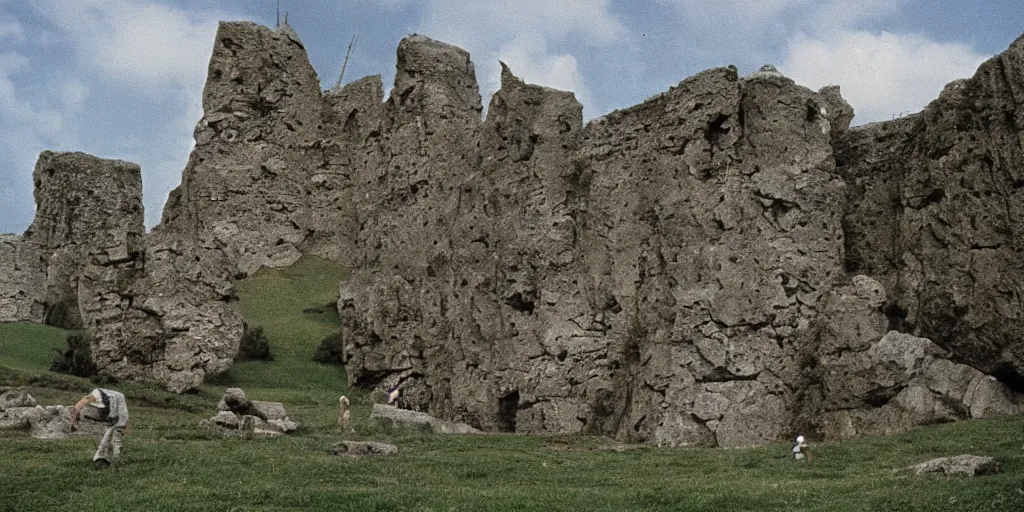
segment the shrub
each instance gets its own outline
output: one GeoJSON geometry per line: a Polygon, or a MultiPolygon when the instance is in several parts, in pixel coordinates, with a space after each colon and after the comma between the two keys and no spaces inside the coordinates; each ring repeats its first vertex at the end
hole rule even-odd
{"type": "Polygon", "coordinates": [[[257,360],[271,361],[274,359],[270,349],[269,342],[261,327],[251,328],[245,323],[243,333],[240,344],[238,353],[235,358],[235,361],[257,360]]]}
{"type": "Polygon", "coordinates": [[[50,367],[51,371],[69,374],[81,377],[90,377],[96,375],[98,371],[91,358],[91,336],[86,333],[76,333],[69,335],[66,339],[67,348],[62,351],[58,348],[50,367]]]}
{"type": "Polygon", "coordinates": [[[321,340],[313,357],[313,361],[326,364],[344,364],[343,351],[343,336],[340,331],[329,335],[321,340]]]}

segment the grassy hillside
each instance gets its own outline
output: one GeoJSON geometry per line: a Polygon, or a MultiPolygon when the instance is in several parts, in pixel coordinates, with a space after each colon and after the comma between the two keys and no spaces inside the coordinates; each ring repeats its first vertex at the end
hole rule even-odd
{"type": "MultiPolygon", "coordinates": [[[[92,471],[90,461],[97,439],[80,435],[68,441],[40,441],[20,432],[0,432],[0,451],[6,466],[0,473],[0,510],[139,510],[154,511],[261,510],[497,511],[502,510],[692,510],[696,511],[763,510],[859,511],[1024,510],[1024,418],[1016,417],[933,426],[899,436],[812,445],[816,460],[804,465],[790,460],[788,444],[751,449],[663,449],[643,446],[617,451],[610,440],[591,437],[491,435],[477,436],[438,436],[417,432],[397,432],[368,424],[369,403],[364,392],[346,390],[344,370],[310,361],[319,339],[336,329],[337,318],[330,308],[315,309],[334,301],[340,270],[320,260],[308,257],[286,271],[264,271],[240,284],[243,312],[249,324],[266,329],[275,361],[241,363],[196,394],[179,396],[130,382],[115,385],[129,396],[134,432],[127,437],[125,459],[117,470],[92,471]],[[212,415],[224,387],[241,386],[251,398],[284,401],[291,417],[304,425],[296,435],[277,439],[217,439],[197,429],[197,422],[212,415]],[[919,478],[892,471],[937,456],[963,454],[993,455],[1003,464],[1003,474],[973,479],[919,478]],[[398,457],[355,459],[330,455],[330,445],[342,439],[380,440],[400,446],[398,457]],[[354,399],[352,432],[341,433],[335,424],[337,395],[344,393],[354,399]]],[[[0,325],[0,382],[25,385],[43,404],[70,403],[93,385],[90,381],[46,372],[54,348],[63,344],[63,331],[39,326],[0,325]]]]}

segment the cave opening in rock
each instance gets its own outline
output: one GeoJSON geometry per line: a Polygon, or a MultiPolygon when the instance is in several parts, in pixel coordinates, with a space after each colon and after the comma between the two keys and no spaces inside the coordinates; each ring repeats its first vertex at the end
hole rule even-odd
{"type": "Polygon", "coordinates": [[[520,394],[517,389],[499,399],[499,407],[498,430],[502,432],[516,432],[516,418],[519,407],[520,394]]]}

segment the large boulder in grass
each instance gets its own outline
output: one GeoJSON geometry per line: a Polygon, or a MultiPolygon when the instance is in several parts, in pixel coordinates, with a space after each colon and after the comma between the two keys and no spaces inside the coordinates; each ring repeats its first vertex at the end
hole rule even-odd
{"type": "Polygon", "coordinates": [[[0,412],[4,411],[11,408],[20,407],[33,407],[38,405],[36,400],[24,390],[9,390],[0,394],[0,412]]]}
{"type": "Polygon", "coordinates": [[[71,433],[70,416],[68,409],[64,406],[41,406],[37,405],[30,407],[10,407],[0,412],[0,430],[27,430],[34,437],[40,439],[64,439],[69,437],[71,433]]]}
{"type": "Polygon", "coordinates": [[[200,422],[200,426],[211,429],[224,435],[249,434],[274,436],[293,432],[298,429],[299,424],[288,417],[283,404],[279,402],[260,401],[247,399],[244,391],[239,388],[227,388],[218,405],[218,412],[212,417],[200,422]]]}
{"type": "Polygon", "coordinates": [[[905,469],[917,475],[928,474],[941,474],[947,476],[962,476],[969,477],[996,474],[1002,470],[999,464],[993,457],[970,455],[965,455],[937,458],[905,469]]]}
{"type": "Polygon", "coordinates": [[[399,451],[398,447],[390,444],[375,442],[347,441],[342,441],[332,446],[332,453],[336,455],[363,456],[388,455],[396,455],[399,451]]]}
{"type": "Polygon", "coordinates": [[[400,427],[429,430],[439,434],[473,434],[481,432],[467,424],[441,420],[426,413],[380,404],[374,404],[371,414],[370,419],[379,423],[396,425],[400,427]]]}

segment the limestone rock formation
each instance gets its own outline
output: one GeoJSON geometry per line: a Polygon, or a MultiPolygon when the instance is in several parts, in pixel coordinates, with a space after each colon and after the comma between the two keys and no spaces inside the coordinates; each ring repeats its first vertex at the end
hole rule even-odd
{"type": "MultiPolygon", "coordinates": [[[[319,230],[335,231],[335,226],[323,223],[324,211],[309,211],[313,206],[330,210],[331,202],[321,190],[340,187],[344,177],[339,172],[320,172],[326,166],[320,140],[325,123],[319,80],[306,55],[304,47],[292,30],[273,30],[248,22],[222,23],[218,28],[203,97],[204,116],[195,130],[196,146],[183,173],[181,185],[171,193],[160,224],[186,238],[205,240],[223,248],[234,271],[245,276],[264,266],[285,267],[293,263],[305,252],[319,252],[305,242],[310,238],[337,245],[335,238],[319,230]],[[316,205],[311,202],[313,190],[318,191],[316,205]],[[321,229],[313,229],[312,221],[321,229]]],[[[324,249],[334,255],[340,249],[324,249]]]]}
{"type": "MultiPolygon", "coordinates": [[[[414,34],[399,43],[394,87],[385,101],[380,77],[370,77],[323,92],[296,33],[285,25],[275,30],[249,23],[223,23],[217,32],[193,154],[157,228],[143,238],[133,215],[134,184],[93,199],[75,184],[98,165],[82,156],[44,155],[36,171],[42,197],[58,196],[61,185],[77,188],[49,206],[25,236],[0,239],[0,319],[37,317],[54,304],[67,304],[94,333],[93,353],[102,371],[124,378],[156,381],[175,392],[190,389],[231,365],[242,329],[233,282],[264,266],[288,266],[303,254],[319,254],[349,268],[338,299],[350,385],[375,389],[400,384],[405,404],[418,412],[488,431],[591,433],[660,444],[739,446],[787,439],[794,430],[840,436],[899,431],[921,423],[1017,412],[1024,365],[1021,213],[1024,160],[1024,38],[981,67],[973,79],[953,83],[920,115],[848,130],[853,113],[835,86],[809,91],[769,66],[742,79],[733,67],[707,70],[634,107],[614,112],[585,125],[573,94],[524,83],[502,64],[501,89],[492,97],[485,121],[473,64],[465,50],[414,34]],[[73,210],[85,204],[119,213],[111,220],[73,210]]],[[[274,415],[242,397],[210,423],[270,430],[274,415]]]]}
{"type": "Polygon", "coordinates": [[[220,245],[211,240],[196,240],[169,230],[155,229],[145,239],[145,251],[134,267],[114,270],[90,267],[85,274],[99,283],[117,282],[117,287],[98,288],[92,295],[94,300],[83,303],[83,314],[93,332],[92,355],[100,371],[121,378],[156,382],[172,392],[181,392],[197,388],[206,376],[226,372],[238,350],[243,328],[232,277],[233,265],[220,245]]]}
{"type": "Polygon", "coordinates": [[[218,412],[212,417],[200,422],[201,427],[208,428],[226,436],[244,434],[276,436],[293,432],[298,429],[299,425],[288,417],[283,404],[276,402],[256,401],[247,399],[243,390],[239,388],[227,388],[218,405],[218,412]]]}
{"type": "MultiPolygon", "coordinates": [[[[131,264],[141,252],[141,240],[144,233],[143,217],[141,171],[138,165],[123,161],[102,159],[82,153],[57,153],[46,151],[39,155],[34,174],[37,209],[33,223],[25,233],[24,240],[38,246],[47,264],[44,287],[51,322],[64,327],[81,327],[85,320],[80,313],[80,299],[90,300],[88,288],[96,284],[79,282],[83,271],[90,265],[105,269],[115,269],[131,264]]],[[[116,287],[116,283],[106,283],[100,286],[116,287]]]]}
{"type": "Polygon", "coordinates": [[[956,360],[1020,385],[1024,370],[1024,260],[1024,242],[1020,221],[1024,216],[1024,97],[1024,38],[1020,38],[1003,53],[984,63],[970,79],[953,82],[921,113],[894,121],[863,126],[849,131],[836,139],[837,165],[848,185],[845,223],[847,269],[877,278],[889,292],[887,310],[892,328],[933,339],[956,360]]]}
{"type": "MultiPolygon", "coordinates": [[[[432,61],[419,64],[416,86],[404,97],[402,47],[394,90],[383,137],[406,146],[445,147],[445,154],[415,165],[415,179],[391,171],[383,176],[384,192],[370,191],[359,241],[366,262],[344,286],[339,303],[350,333],[348,351],[351,384],[376,385],[381,375],[398,374],[405,399],[413,407],[491,430],[593,432],[670,444],[744,444],[775,439],[787,433],[799,367],[788,363],[821,298],[842,270],[841,200],[844,186],[833,168],[828,100],[775,73],[763,72],[742,80],[729,68],[708,71],[645,103],[582,127],[579,104],[567,93],[524,84],[504,68],[502,88],[492,100],[487,120],[476,128],[474,96],[461,95],[465,65],[459,50],[430,43],[432,61]],[[466,112],[459,126],[439,113],[466,112]],[[416,131],[401,122],[414,119],[416,131]]],[[[393,162],[381,167],[398,171],[408,164],[393,162]]],[[[425,44],[412,38],[404,46],[425,44]]]]}
{"type": "Polygon", "coordinates": [[[25,321],[39,323],[43,321],[46,310],[45,293],[43,282],[45,276],[46,262],[36,245],[12,234],[0,234],[0,322],[10,322],[25,321]]]}

